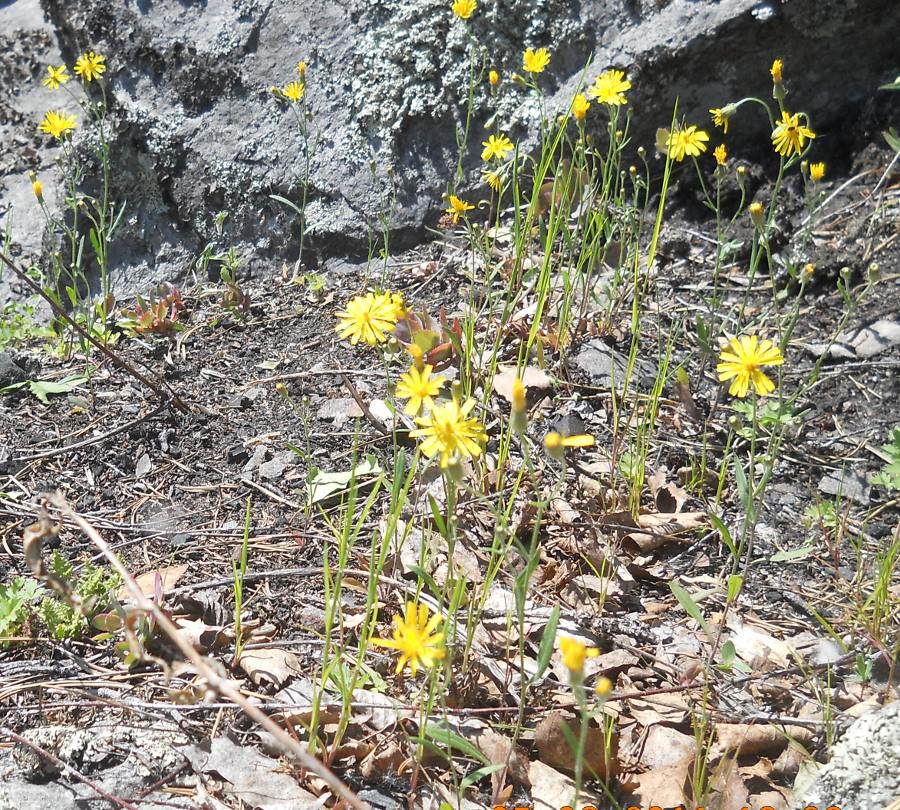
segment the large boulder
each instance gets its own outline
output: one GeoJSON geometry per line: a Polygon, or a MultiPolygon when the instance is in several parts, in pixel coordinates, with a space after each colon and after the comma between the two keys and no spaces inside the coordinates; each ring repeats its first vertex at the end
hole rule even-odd
{"type": "MultiPolygon", "coordinates": [[[[45,16],[69,64],[86,47],[106,53],[115,128],[116,195],[128,200],[128,215],[112,261],[135,286],[185,274],[199,250],[215,236],[215,214],[228,212],[223,239],[264,261],[297,257],[298,216],[269,196],[275,193],[299,202],[305,159],[291,111],[269,89],[292,79],[298,59],[306,60],[312,143],[307,230],[316,248],[332,255],[364,251],[371,235],[389,229],[395,246],[421,237],[424,225],[435,222],[457,168],[456,132],[465,125],[471,65],[498,69],[505,78],[495,100],[484,80],[476,88],[463,185],[475,185],[485,121],[496,112],[505,130],[532,145],[540,108],[533,94],[509,80],[525,47],[548,46],[554,58],[541,80],[547,111],[564,108],[580,86],[610,65],[626,69],[635,86],[629,96],[636,141],[652,147],[654,129],[670,122],[674,101],[689,119],[709,126],[707,108],[748,95],[771,96],[768,69],[774,56],[783,57],[792,102],[810,111],[817,131],[839,130],[848,115],[896,72],[896,33],[900,28],[900,5],[894,0],[798,0],[787,2],[664,0],[483,0],[467,24],[453,17],[449,0],[326,0],[314,4],[295,0],[80,0],[40,0],[45,16]]],[[[750,111],[732,128],[736,137],[765,146],[768,139],[765,117],[750,111]]],[[[14,237],[34,246],[41,221],[19,216],[14,237]]],[[[36,120],[31,108],[12,129],[34,149],[36,120]]],[[[15,77],[16,91],[32,105],[41,65],[35,64],[25,89],[21,76],[15,77]]],[[[602,130],[602,116],[594,109],[594,127],[602,130]]],[[[3,176],[1,187],[21,180],[3,176]]]]}

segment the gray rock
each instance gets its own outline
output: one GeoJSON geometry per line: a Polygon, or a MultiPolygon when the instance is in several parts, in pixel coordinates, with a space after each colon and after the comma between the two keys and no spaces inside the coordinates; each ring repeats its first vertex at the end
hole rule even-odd
{"type": "Polygon", "coordinates": [[[292,451],[280,451],[275,454],[272,459],[259,465],[258,472],[260,479],[277,480],[281,478],[286,470],[296,463],[296,457],[292,451]]]}
{"type": "Polygon", "coordinates": [[[800,810],[808,805],[823,806],[837,805],[842,810],[868,810],[888,807],[900,797],[900,702],[894,702],[857,720],[834,748],[830,762],[822,768],[811,786],[795,798],[793,808],[800,810]]]}
{"type": "Polygon", "coordinates": [[[843,499],[848,499],[864,506],[869,505],[871,489],[865,477],[849,469],[845,469],[838,471],[828,472],[820,480],[818,486],[820,492],[830,496],[838,496],[843,499]]]}
{"type": "MultiPolygon", "coordinates": [[[[322,0],[311,14],[308,3],[265,0],[212,0],[202,3],[41,0],[49,26],[32,0],[21,0],[0,13],[32,28],[6,43],[18,70],[2,76],[15,106],[2,133],[4,141],[32,151],[30,162],[18,157],[0,169],[1,196],[0,212],[8,201],[31,211],[26,168],[52,164],[53,152],[33,132],[40,113],[56,100],[34,80],[47,60],[58,60],[57,39],[68,56],[89,46],[108,55],[110,95],[116,121],[112,152],[115,199],[128,198],[127,212],[110,257],[121,287],[149,287],[161,279],[184,276],[200,249],[211,240],[221,249],[233,244],[252,256],[249,269],[275,267],[269,256],[297,257],[298,216],[269,196],[273,193],[299,201],[305,160],[291,112],[268,89],[297,77],[292,68],[300,57],[309,62],[307,95],[313,136],[307,230],[317,246],[334,255],[365,248],[369,228],[386,212],[394,246],[423,235],[422,225],[435,219],[456,165],[456,129],[465,119],[472,34],[504,79],[496,102],[483,81],[475,90],[473,137],[463,163],[470,191],[478,181],[481,126],[495,112],[503,128],[529,148],[534,144],[538,106],[533,96],[507,78],[520,67],[523,48],[547,45],[553,53],[550,69],[540,77],[551,114],[567,105],[579,86],[583,65],[593,57],[587,82],[610,65],[626,68],[631,79],[632,140],[651,148],[656,127],[667,124],[677,95],[680,114],[709,128],[707,108],[743,97],[771,95],[768,68],[774,55],[784,58],[792,102],[810,113],[817,132],[846,120],[848,110],[868,100],[895,56],[900,7],[894,0],[793,0],[789,3],[731,0],[699,5],[688,0],[612,2],[604,0],[498,0],[482,3],[468,24],[453,18],[448,0],[322,0]],[[228,212],[224,235],[218,238],[213,220],[218,212],[228,212]]],[[[42,218],[18,216],[13,239],[32,252],[41,244],[42,218]]],[[[755,144],[769,127],[765,117],[743,110],[734,137],[755,144]]],[[[604,116],[592,115],[592,126],[602,132],[604,116]]]]}
{"type": "Polygon", "coordinates": [[[28,371],[15,360],[9,352],[0,352],[0,388],[19,383],[29,379],[28,371]]]}
{"type": "MultiPolygon", "coordinates": [[[[599,386],[615,386],[617,391],[621,391],[627,372],[628,356],[618,352],[601,339],[594,339],[583,345],[574,359],[575,365],[590,375],[599,386]]],[[[652,387],[658,371],[653,363],[638,357],[632,371],[630,386],[646,390],[652,387]]]]}

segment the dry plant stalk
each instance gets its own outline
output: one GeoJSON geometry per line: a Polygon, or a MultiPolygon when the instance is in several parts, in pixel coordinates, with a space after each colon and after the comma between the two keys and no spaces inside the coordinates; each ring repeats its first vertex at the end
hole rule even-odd
{"type": "MultiPolygon", "coordinates": [[[[220,676],[212,662],[198,653],[156,603],[146,597],[128,570],[113,552],[97,530],[71,508],[60,492],[45,494],[45,499],[59,510],[60,516],[70,518],[101,552],[120,576],[135,602],[136,609],[152,616],[160,630],[165,633],[206,682],[208,690],[233,702],[251,719],[269,732],[282,750],[297,761],[304,768],[320,777],[340,800],[357,810],[369,810],[368,805],[363,802],[327,767],[307,751],[259,708],[253,705],[224,678],[220,676]]],[[[26,529],[26,554],[31,567],[35,557],[45,579],[49,573],[40,559],[40,541],[46,536],[43,532],[53,533],[56,529],[49,518],[43,518],[26,529]]]]}

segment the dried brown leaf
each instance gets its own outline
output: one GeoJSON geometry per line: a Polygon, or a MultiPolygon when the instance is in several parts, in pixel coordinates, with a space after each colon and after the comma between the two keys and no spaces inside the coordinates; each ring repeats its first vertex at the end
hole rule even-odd
{"type": "Polygon", "coordinates": [[[241,654],[238,663],[256,685],[266,682],[272,682],[279,687],[292,677],[302,675],[304,671],[298,657],[288,650],[273,647],[267,648],[244,649],[241,654]]]}

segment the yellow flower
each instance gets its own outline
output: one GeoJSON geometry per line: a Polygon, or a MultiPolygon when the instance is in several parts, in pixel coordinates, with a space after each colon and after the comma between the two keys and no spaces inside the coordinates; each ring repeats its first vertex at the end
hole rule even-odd
{"type": "Polygon", "coordinates": [[[68,73],[66,65],[60,65],[58,68],[48,64],[47,69],[47,74],[41,82],[51,90],[56,90],[62,85],[68,82],[71,78],[68,73]]]}
{"type": "Polygon", "coordinates": [[[407,310],[404,298],[402,293],[392,293],[389,292],[382,295],[393,309],[396,320],[400,320],[406,316],[407,310]]]}
{"type": "Polygon", "coordinates": [[[783,365],[784,359],[780,350],[769,340],[761,340],[754,335],[730,339],[728,348],[722,351],[716,369],[722,382],[732,380],[728,394],[741,398],[746,397],[751,381],[758,395],[763,396],[770,393],[775,389],[775,385],[759,367],[764,366],[774,366],[783,365]]]}
{"type": "Polygon", "coordinates": [[[301,82],[292,81],[285,85],[281,90],[281,95],[292,103],[297,103],[303,98],[305,91],[305,85],[301,82]]]}
{"type": "Polygon", "coordinates": [[[770,73],[775,84],[781,84],[783,80],[782,74],[783,66],[783,61],[779,58],[774,60],[770,69],[770,73]]]}
{"type": "Polygon", "coordinates": [[[454,14],[459,18],[465,20],[469,19],[476,9],[477,8],[477,4],[476,0],[454,0],[451,7],[454,14]]]}
{"type": "Polygon", "coordinates": [[[511,416],[510,423],[512,430],[518,433],[523,433],[527,427],[527,406],[526,389],[521,379],[517,378],[513,381],[512,389],[511,410],[511,416]]]}
{"type": "Polygon", "coordinates": [[[414,366],[401,376],[396,388],[397,398],[410,400],[404,408],[404,413],[411,416],[418,414],[424,406],[430,410],[434,405],[433,397],[437,396],[446,379],[443,375],[431,378],[432,366],[427,363],[421,371],[414,366]]]}
{"type": "Polygon", "coordinates": [[[491,70],[488,75],[489,82],[492,87],[496,86],[499,82],[500,78],[499,72],[495,70],[491,70]]]}
{"type": "Polygon", "coordinates": [[[423,439],[422,452],[429,458],[439,454],[441,467],[445,468],[462,457],[476,457],[482,452],[482,446],[487,440],[487,436],[482,425],[477,419],[468,417],[477,403],[471,398],[461,405],[455,398],[443,404],[436,405],[428,416],[417,417],[416,421],[421,427],[410,432],[410,437],[423,439]]]}
{"type": "Polygon", "coordinates": [[[669,152],[669,157],[679,162],[683,161],[686,156],[696,157],[706,150],[706,142],[710,139],[705,131],[698,130],[696,126],[692,125],[687,127],[680,127],[670,134],[666,141],[669,152]]]}
{"type": "Polygon", "coordinates": [[[760,202],[754,202],[749,205],[748,210],[751,220],[756,227],[762,227],[765,221],[765,208],[760,202]]]}
{"type": "Polygon", "coordinates": [[[33,191],[34,195],[39,201],[43,199],[42,182],[38,179],[34,178],[32,182],[33,191]]]}
{"type": "Polygon", "coordinates": [[[547,48],[541,48],[536,50],[528,49],[523,53],[523,67],[524,71],[529,73],[538,74],[544,71],[550,61],[550,54],[547,48]]]}
{"type": "Polygon", "coordinates": [[[377,295],[370,293],[364,296],[357,296],[348,303],[346,310],[336,312],[339,322],[336,330],[342,338],[349,338],[353,346],[361,340],[371,346],[387,341],[386,332],[390,332],[396,326],[397,320],[396,306],[391,300],[389,294],[377,295]]]}
{"type": "Polygon", "coordinates": [[[588,647],[581,642],[574,638],[562,636],[559,641],[559,645],[564,665],[573,673],[580,673],[583,671],[585,660],[589,657],[593,658],[599,656],[599,650],[594,647],[588,647]]]}
{"type": "Polygon", "coordinates": [[[467,211],[472,210],[476,207],[454,195],[450,195],[449,200],[450,204],[448,208],[445,209],[446,213],[451,215],[453,223],[457,223],[461,215],[465,215],[467,211]]]}
{"type": "Polygon", "coordinates": [[[586,96],[582,94],[577,94],[574,99],[572,105],[572,115],[579,121],[583,121],[591,105],[586,96]]]}
{"type": "Polygon", "coordinates": [[[488,161],[494,157],[503,160],[508,152],[514,149],[514,145],[506,135],[502,133],[498,136],[490,135],[487,141],[482,142],[484,149],[481,155],[483,161],[488,161]]]}
{"type": "Polygon", "coordinates": [[[560,460],[563,458],[565,448],[572,447],[586,447],[593,446],[595,440],[592,436],[584,434],[568,435],[563,435],[555,431],[551,431],[545,436],[544,441],[545,449],[551,457],[560,460]]]}
{"type": "Polygon", "coordinates": [[[46,113],[45,117],[39,126],[41,131],[58,139],[62,138],[68,132],[75,129],[76,125],[76,119],[74,115],[71,116],[51,110],[46,113]]]}
{"type": "Polygon", "coordinates": [[[723,132],[727,135],[730,119],[736,110],[735,105],[727,105],[726,108],[713,108],[709,109],[714,125],[722,128],[723,132]]]}
{"type": "Polygon", "coordinates": [[[435,613],[429,620],[427,606],[423,604],[418,606],[412,601],[406,603],[405,615],[401,618],[398,614],[393,617],[394,628],[393,639],[372,638],[372,644],[379,646],[395,649],[401,652],[396,668],[396,674],[400,674],[407,662],[414,678],[417,674],[419,667],[430,668],[438,661],[445,657],[444,640],[444,632],[434,632],[441,620],[441,613],[435,613]]]}
{"type": "Polygon", "coordinates": [[[587,94],[595,98],[600,102],[612,106],[619,106],[627,104],[624,93],[632,87],[631,82],[625,78],[624,71],[612,69],[598,75],[587,94]]]}
{"type": "Polygon", "coordinates": [[[90,51],[81,55],[77,60],[74,67],[74,72],[87,82],[97,79],[106,71],[105,56],[90,51]]]}
{"type": "Polygon", "coordinates": [[[802,269],[804,281],[812,278],[815,272],[815,265],[812,263],[806,263],[802,269]]]}
{"type": "Polygon", "coordinates": [[[815,183],[821,182],[825,174],[826,166],[824,162],[817,162],[819,163],[814,163],[809,166],[810,179],[815,183]]]}
{"type": "Polygon", "coordinates": [[[483,172],[482,177],[485,183],[494,191],[499,194],[502,190],[503,179],[499,171],[493,171],[487,170],[483,172]]]}
{"type": "Polygon", "coordinates": [[[786,111],[782,111],[781,119],[777,124],[771,136],[774,149],[778,154],[786,157],[794,153],[799,154],[805,146],[807,139],[812,139],[816,137],[813,131],[800,123],[800,113],[792,115],[786,111]]]}
{"type": "Polygon", "coordinates": [[[301,82],[305,80],[305,77],[308,66],[305,60],[301,60],[297,62],[296,68],[297,72],[300,78],[301,82]]]}
{"type": "Polygon", "coordinates": [[[714,155],[716,162],[719,166],[725,166],[727,159],[727,152],[726,148],[724,144],[720,144],[714,151],[714,155]]]}
{"type": "Polygon", "coordinates": [[[612,692],[613,684],[609,677],[601,676],[597,681],[594,688],[597,695],[601,698],[606,698],[612,692]]]}

